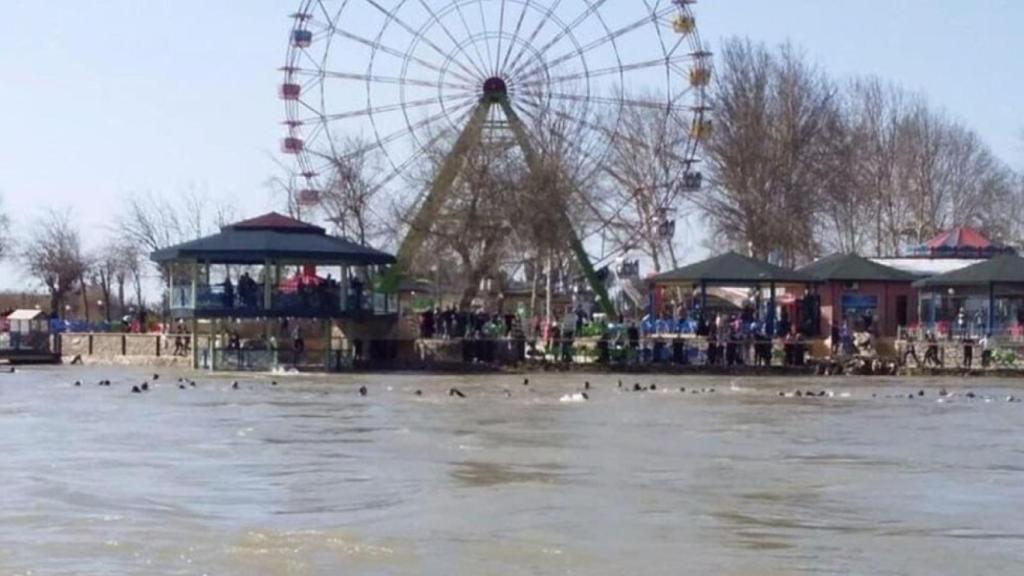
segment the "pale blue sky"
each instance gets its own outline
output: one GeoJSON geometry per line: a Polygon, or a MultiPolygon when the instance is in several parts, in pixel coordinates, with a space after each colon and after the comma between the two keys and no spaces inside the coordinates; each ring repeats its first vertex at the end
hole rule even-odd
{"type": "MultiPolygon", "coordinates": [[[[149,190],[170,195],[193,187],[236,202],[242,214],[257,213],[271,206],[264,183],[275,168],[272,160],[282,135],[283,106],[276,96],[290,22],[286,16],[298,6],[298,0],[45,0],[4,0],[0,28],[0,118],[0,195],[18,227],[44,206],[69,206],[91,242],[126,192],[149,190]]],[[[838,78],[872,73],[926,94],[930,100],[978,131],[1005,160],[1020,168],[1024,163],[1020,133],[1024,126],[1024,33],[1024,3],[1019,0],[706,0],[696,5],[700,31],[713,50],[723,36],[743,35],[773,43],[790,40],[838,78]]],[[[0,287],[17,285],[16,277],[8,265],[0,269],[0,287]]]]}

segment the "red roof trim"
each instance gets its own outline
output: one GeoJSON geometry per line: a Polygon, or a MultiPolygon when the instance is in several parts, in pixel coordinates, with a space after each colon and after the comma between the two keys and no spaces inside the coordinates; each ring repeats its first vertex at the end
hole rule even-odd
{"type": "Polygon", "coordinates": [[[318,234],[325,234],[326,230],[322,228],[281,214],[276,212],[271,212],[266,214],[230,225],[229,228],[237,230],[270,230],[290,232],[302,232],[318,234]]]}

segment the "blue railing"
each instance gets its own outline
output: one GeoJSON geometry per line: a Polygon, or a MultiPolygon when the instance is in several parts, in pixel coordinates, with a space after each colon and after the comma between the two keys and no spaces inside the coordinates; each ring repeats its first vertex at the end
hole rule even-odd
{"type": "Polygon", "coordinates": [[[125,331],[126,327],[124,323],[112,321],[90,322],[90,321],[66,319],[51,319],[49,322],[49,331],[54,334],[67,333],[96,333],[119,332],[125,331]]]}

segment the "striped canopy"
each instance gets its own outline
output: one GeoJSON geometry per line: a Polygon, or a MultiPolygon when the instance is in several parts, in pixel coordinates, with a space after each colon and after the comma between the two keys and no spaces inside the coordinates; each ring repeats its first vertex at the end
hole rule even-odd
{"type": "Polygon", "coordinates": [[[1012,249],[992,241],[983,233],[976,229],[968,227],[956,227],[941,233],[913,250],[914,254],[918,256],[937,257],[954,257],[987,258],[1000,254],[1013,253],[1012,249]]]}

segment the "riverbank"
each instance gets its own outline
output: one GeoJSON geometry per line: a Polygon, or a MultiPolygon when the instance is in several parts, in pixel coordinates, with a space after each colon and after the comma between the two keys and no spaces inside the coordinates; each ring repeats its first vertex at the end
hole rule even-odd
{"type": "MultiPolygon", "coordinates": [[[[606,374],[663,374],[667,375],[798,378],[840,375],[930,377],[938,376],[1024,378],[1024,366],[994,364],[989,368],[960,368],[962,346],[951,346],[940,348],[939,357],[948,368],[897,366],[895,352],[878,357],[809,358],[805,366],[756,366],[749,363],[731,366],[668,362],[594,362],[594,355],[584,355],[572,362],[558,362],[547,359],[515,360],[522,357],[522,350],[515,351],[507,340],[483,349],[465,348],[466,342],[455,340],[416,340],[391,342],[371,341],[364,349],[365,355],[376,360],[345,360],[345,354],[336,351],[330,365],[344,368],[331,372],[400,373],[440,375],[553,373],[606,374]]],[[[123,334],[61,334],[59,345],[64,363],[103,366],[191,369],[191,358],[174,354],[173,340],[158,334],[131,335],[123,334]]],[[[259,351],[242,351],[255,356],[228,363],[218,362],[218,369],[230,369],[245,365],[267,372],[272,365],[285,369],[291,365],[259,351]]],[[[298,370],[316,374],[327,364],[322,352],[307,349],[306,362],[298,370]]],[[[206,350],[209,343],[200,338],[200,350],[206,350]]],[[[202,354],[198,360],[201,367],[209,360],[202,354]]],[[[289,361],[291,353],[281,353],[289,361]]],[[[480,342],[470,341],[475,347],[480,342]]]]}
{"type": "MultiPolygon", "coordinates": [[[[483,363],[437,362],[426,363],[392,362],[369,363],[357,362],[349,369],[339,372],[299,371],[294,374],[331,377],[346,374],[419,374],[433,376],[559,374],[598,375],[617,375],[709,376],[736,377],[766,379],[778,378],[799,379],[818,377],[888,378],[899,377],[918,379],[963,377],[970,378],[1024,379],[1024,369],[1016,368],[965,369],[957,367],[943,368],[921,368],[901,367],[894,373],[868,374],[825,374],[823,363],[813,363],[803,367],[707,366],[660,364],[630,364],[568,363],[531,361],[513,365],[495,365],[483,363]]],[[[99,367],[173,370],[181,373],[204,374],[268,374],[276,372],[211,372],[207,370],[192,370],[187,358],[171,356],[89,356],[85,357],[63,357],[63,364],[99,367]]],[[[282,367],[280,372],[288,372],[287,367],[282,367]]]]}

